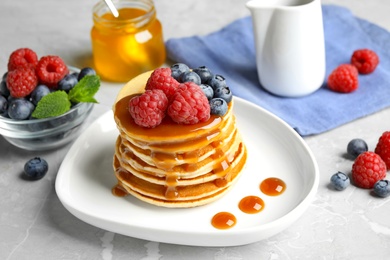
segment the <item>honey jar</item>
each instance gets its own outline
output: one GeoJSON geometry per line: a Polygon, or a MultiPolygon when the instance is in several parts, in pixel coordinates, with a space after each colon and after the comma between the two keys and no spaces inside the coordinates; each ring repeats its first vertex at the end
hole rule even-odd
{"type": "Polygon", "coordinates": [[[165,61],[166,55],[161,24],[156,15],[156,11],[153,0],[119,0],[113,2],[118,11],[119,16],[115,17],[110,11],[106,4],[102,0],[93,7],[93,21],[94,25],[91,31],[92,50],[95,70],[105,80],[117,82],[126,82],[138,75],[146,71],[152,70],[162,65],[165,61]]]}

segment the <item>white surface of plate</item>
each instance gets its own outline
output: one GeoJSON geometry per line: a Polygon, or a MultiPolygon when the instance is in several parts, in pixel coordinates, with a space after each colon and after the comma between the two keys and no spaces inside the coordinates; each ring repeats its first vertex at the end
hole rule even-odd
{"type": "Polygon", "coordinates": [[[63,204],[73,215],[87,223],[112,232],[147,240],[169,243],[198,246],[236,246],[255,242],[269,237],[278,233],[290,225],[301,216],[310,204],[317,190],[319,178],[319,172],[316,160],[302,138],[289,126],[281,120],[265,110],[235,96],[234,112],[237,118],[237,124],[248,150],[247,163],[240,178],[230,192],[215,202],[201,207],[185,209],[170,209],[150,205],[131,196],[119,197],[112,195],[111,189],[117,183],[113,171],[112,164],[115,142],[118,134],[111,110],[95,121],[75,142],[64,159],[58,173],[55,186],[58,197],[63,204]],[[263,194],[259,188],[261,181],[269,177],[278,177],[286,183],[286,191],[281,195],[273,197],[263,194]],[[238,209],[239,200],[248,195],[254,195],[264,199],[265,208],[257,214],[245,214],[238,209]],[[211,225],[212,215],[225,210],[235,215],[238,223],[228,230],[218,230],[211,225]]]}

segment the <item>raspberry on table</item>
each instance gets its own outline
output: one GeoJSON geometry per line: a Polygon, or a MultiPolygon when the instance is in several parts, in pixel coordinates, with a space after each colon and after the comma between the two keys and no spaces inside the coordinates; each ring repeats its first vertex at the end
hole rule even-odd
{"type": "Polygon", "coordinates": [[[151,90],[147,90],[141,95],[133,97],[129,102],[129,112],[132,117],[137,125],[148,128],[153,128],[159,125],[162,121],[165,116],[168,104],[168,100],[166,96],[162,90],[156,89],[151,90]]]}
{"type": "Polygon", "coordinates": [[[368,74],[373,72],[376,68],[379,63],[379,58],[377,54],[373,51],[369,49],[361,49],[354,51],[354,52],[351,58],[351,64],[357,68],[359,73],[362,74],[368,74]]]}
{"type": "Polygon", "coordinates": [[[178,87],[180,83],[170,75],[172,73],[170,68],[159,68],[155,70],[154,70],[147,82],[146,85],[145,89],[148,90],[155,89],[159,89],[163,91],[169,100],[173,95],[178,87]]]}
{"type": "Polygon", "coordinates": [[[8,65],[8,71],[11,71],[20,68],[28,68],[35,69],[36,66],[38,62],[38,58],[36,53],[32,50],[28,48],[21,48],[12,52],[9,58],[8,65]]]}
{"type": "Polygon", "coordinates": [[[352,92],[358,88],[358,71],[356,67],[352,65],[348,64],[342,64],[332,71],[328,78],[327,83],[328,87],[332,90],[337,92],[346,93],[352,92]]]}
{"type": "Polygon", "coordinates": [[[69,73],[68,67],[67,67],[65,63],[59,56],[49,55],[41,58],[38,62],[38,63],[36,67],[36,72],[40,83],[41,83],[53,89],[57,87],[57,83],[66,75],[69,73]]]}
{"type": "Polygon", "coordinates": [[[34,70],[29,68],[21,68],[10,71],[9,72],[6,81],[8,90],[10,91],[10,95],[15,98],[21,98],[25,97],[31,93],[34,90],[38,83],[38,79],[36,75],[34,70]]]}
{"type": "Polygon", "coordinates": [[[174,94],[168,107],[167,113],[172,119],[174,121],[179,124],[195,124],[201,122],[207,121],[210,117],[210,107],[209,102],[207,98],[201,89],[198,85],[192,82],[186,82],[181,84],[180,84],[178,88],[174,94]]]}
{"type": "Polygon", "coordinates": [[[359,155],[352,166],[352,179],[354,184],[359,187],[369,189],[373,188],[374,184],[378,181],[385,178],[387,169],[385,163],[378,154],[368,151],[359,155]]]}
{"type": "Polygon", "coordinates": [[[385,131],[381,136],[379,139],[375,149],[375,153],[379,155],[386,164],[387,168],[390,169],[390,131],[385,131]]]}

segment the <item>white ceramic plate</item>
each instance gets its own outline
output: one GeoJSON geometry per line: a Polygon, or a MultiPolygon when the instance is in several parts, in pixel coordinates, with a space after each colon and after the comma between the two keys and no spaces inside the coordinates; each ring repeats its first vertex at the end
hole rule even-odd
{"type": "Polygon", "coordinates": [[[118,134],[111,110],[95,121],[75,142],[62,162],[56,181],[56,192],[63,205],[76,217],[90,224],[109,231],[146,240],[169,243],[198,246],[237,246],[262,240],[278,233],[289,226],[302,215],[309,205],[317,190],[319,178],[318,166],[314,157],[302,138],[290,127],[281,120],[263,109],[239,98],[235,98],[234,112],[237,118],[238,127],[248,148],[248,159],[242,175],[230,192],[217,201],[208,205],[189,209],[172,209],[153,206],[129,196],[125,197],[115,197],[110,190],[116,183],[112,166],[114,146],[118,134]],[[266,177],[277,177],[283,180],[287,186],[285,191],[281,196],[271,197],[261,193],[259,185],[266,177]],[[249,195],[254,195],[264,199],[265,208],[257,214],[245,214],[238,209],[240,199],[249,195]],[[218,230],[211,225],[211,217],[221,211],[228,211],[236,216],[238,224],[227,230],[218,230]]]}

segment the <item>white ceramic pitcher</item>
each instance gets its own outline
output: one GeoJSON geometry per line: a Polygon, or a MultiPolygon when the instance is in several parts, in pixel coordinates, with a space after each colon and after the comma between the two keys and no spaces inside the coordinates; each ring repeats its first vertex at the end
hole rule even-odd
{"type": "Polygon", "coordinates": [[[325,75],[325,48],[321,4],[321,0],[250,0],[246,5],[251,12],[254,30],[256,53],[256,62],[259,79],[261,84],[265,89],[274,94],[287,97],[297,97],[307,95],[317,90],[323,84],[325,75]]]}

